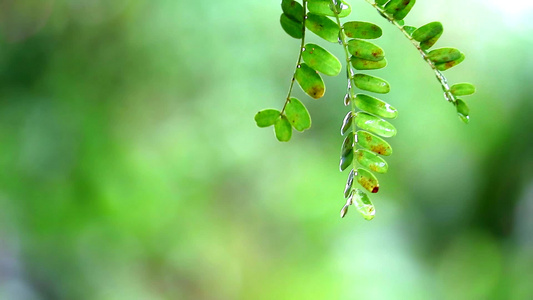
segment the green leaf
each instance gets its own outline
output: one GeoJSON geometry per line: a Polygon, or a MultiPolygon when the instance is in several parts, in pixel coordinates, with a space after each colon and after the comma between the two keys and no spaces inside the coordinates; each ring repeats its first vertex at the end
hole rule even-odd
{"type": "Polygon", "coordinates": [[[378,38],[382,36],[382,30],[379,26],[372,23],[357,21],[348,22],[344,23],[343,28],[346,35],[351,38],[374,39],[378,38]]]}
{"type": "Polygon", "coordinates": [[[388,2],[390,0],[375,0],[375,2],[376,4],[381,6],[382,5],[388,2]]]}
{"type": "Polygon", "coordinates": [[[373,174],[366,170],[361,168],[358,168],[356,174],[357,172],[357,182],[364,188],[368,191],[372,193],[377,193],[379,190],[379,184],[377,179],[373,174]]]}
{"type": "Polygon", "coordinates": [[[410,26],[403,26],[402,29],[407,32],[408,35],[411,36],[412,36],[412,35],[417,29],[416,27],[410,26]]]}
{"type": "Polygon", "coordinates": [[[274,125],[276,121],[280,116],[281,113],[277,110],[273,109],[267,109],[260,111],[256,114],[254,119],[255,119],[257,126],[263,128],[268,127],[274,125]]]}
{"type": "Polygon", "coordinates": [[[298,23],[302,23],[304,18],[304,11],[303,7],[299,2],[291,0],[282,0],[281,6],[284,14],[291,19],[298,22],[298,23]]]}
{"type": "Polygon", "coordinates": [[[383,49],[376,45],[370,42],[358,39],[353,39],[348,42],[348,49],[351,55],[360,58],[367,60],[374,61],[379,61],[384,59],[385,55],[383,49]]]}
{"type": "Polygon", "coordinates": [[[456,104],[457,112],[460,118],[464,123],[468,124],[470,119],[469,116],[470,110],[466,103],[462,100],[461,99],[457,99],[456,104]]]}
{"type": "Polygon", "coordinates": [[[385,12],[390,15],[394,15],[400,11],[406,8],[407,6],[411,1],[409,0],[392,0],[388,2],[384,7],[385,12]]]}
{"type": "Polygon", "coordinates": [[[284,31],[293,38],[300,39],[303,37],[303,24],[291,19],[286,15],[285,14],[281,14],[280,21],[280,23],[284,31]]]}
{"type": "Polygon", "coordinates": [[[409,13],[414,6],[416,2],[416,0],[411,0],[405,7],[397,12],[393,15],[394,19],[399,20],[403,20],[409,13]]]}
{"type": "Polygon", "coordinates": [[[352,198],[351,202],[355,205],[356,209],[361,213],[365,220],[372,220],[375,216],[376,211],[374,206],[369,197],[364,192],[359,189],[355,189],[353,193],[352,194],[352,198]]]}
{"type": "Polygon", "coordinates": [[[296,98],[291,98],[287,104],[285,111],[286,116],[289,121],[294,128],[299,131],[303,131],[311,127],[311,119],[309,114],[306,108],[301,101],[296,98]]]}
{"type": "Polygon", "coordinates": [[[437,41],[443,33],[443,25],[439,22],[431,22],[419,28],[413,32],[412,36],[415,40],[420,42],[420,47],[424,50],[431,48],[437,41]]]}
{"type": "Polygon", "coordinates": [[[340,29],[337,23],[336,23],[327,17],[322,15],[313,14],[308,12],[307,17],[305,24],[308,29],[320,37],[328,41],[333,43],[337,43],[340,29]]]}
{"type": "Polygon", "coordinates": [[[456,60],[460,58],[462,54],[458,49],[454,48],[441,48],[430,51],[427,55],[428,57],[433,63],[438,64],[456,60]]]}
{"type": "Polygon", "coordinates": [[[313,98],[318,99],[324,96],[325,92],[325,86],[323,81],[319,74],[305,63],[302,63],[297,69],[295,73],[295,78],[299,84],[303,91],[313,98]]]}
{"type": "Polygon", "coordinates": [[[372,61],[359,58],[352,56],[350,61],[353,67],[358,70],[372,70],[379,69],[383,68],[387,66],[387,61],[385,58],[379,61],[372,61]]]}
{"type": "Polygon", "coordinates": [[[392,153],[392,147],[385,141],[381,138],[368,132],[364,131],[357,131],[357,143],[364,148],[369,150],[375,153],[386,156],[390,156],[392,153]]]}
{"type": "Polygon", "coordinates": [[[454,84],[451,88],[451,93],[455,96],[462,96],[471,95],[475,93],[476,91],[476,89],[474,85],[469,83],[462,83],[458,84],[454,84]]]}
{"type": "Polygon", "coordinates": [[[305,51],[302,52],[302,57],[306,64],[313,69],[322,73],[329,76],[336,76],[341,72],[342,66],[339,60],[332,54],[328,51],[321,47],[315,44],[308,43],[304,47],[305,51]]]}
{"type": "Polygon", "coordinates": [[[384,159],[369,151],[364,149],[360,149],[355,152],[355,158],[361,165],[366,167],[375,172],[380,173],[386,173],[388,170],[388,165],[384,159]]]}
{"type": "Polygon", "coordinates": [[[385,94],[390,92],[390,85],[384,80],[380,78],[364,74],[356,74],[354,77],[354,82],[356,86],[360,89],[376,93],[385,94]]]}
{"type": "Polygon", "coordinates": [[[353,152],[354,140],[354,136],[353,132],[350,132],[345,139],[341,148],[340,170],[343,171],[352,163],[353,159],[353,155],[354,151],[353,152]]]}
{"type": "Polygon", "coordinates": [[[343,123],[341,129],[341,135],[343,136],[351,127],[353,119],[353,114],[350,110],[350,112],[348,112],[343,121],[343,123]]]}
{"type": "Polygon", "coordinates": [[[353,169],[352,169],[348,176],[347,182],[345,186],[344,194],[345,198],[347,198],[351,195],[350,194],[352,188],[355,175],[355,173],[353,169]]]}
{"type": "Polygon", "coordinates": [[[396,118],[398,113],[396,109],[389,104],[379,99],[363,94],[357,94],[355,98],[355,105],[360,109],[381,117],[385,118],[389,118],[391,119],[396,118]]]}
{"type": "Polygon", "coordinates": [[[292,133],[292,128],[290,123],[286,117],[286,116],[282,115],[281,117],[277,119],[275,125],[274,123],[275,134],[277,138],[280,142],[287,142],[291,139],[292,133]]]}
{"type": "Polygon", "coordinates": [[[372,115],[365,112],[357,112],[354,118],[356,126],[362,129],[367,130],[378,135],[385,137],[391,137],[395,136],[397,132],[394,126],[390,123],[378,117],[372,115]]]}
{"type": "MultiPolygon", "coordinates": [[[[331,0],[309,0],[307,6],[309,12],[320,15],[335,17],[335,13],[334,13],[331,0]]],[[[339,15],[340,18],[347,17],[351,12],[351,8],[349,4],[343,1],[342,2],[342,10],[339,15]]]]}
{"type": "Polygon", "coordinates": [[[446,62],[444,63],[436,64],[435,67],[440,71],[444,71],[449,69],[459,64],[464,61],[465,57],[465,56],[462,52],[461,55],[458,59],[451,61],[446,62]]]}

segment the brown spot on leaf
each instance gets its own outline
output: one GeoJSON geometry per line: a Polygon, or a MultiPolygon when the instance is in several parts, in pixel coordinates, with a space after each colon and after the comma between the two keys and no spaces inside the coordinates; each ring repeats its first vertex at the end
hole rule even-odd
{"type": "Polygon", "coordinates": [[[379,186],[375,186],[372,190],[372,193],[377,193],[379,190],[379,186]]]}

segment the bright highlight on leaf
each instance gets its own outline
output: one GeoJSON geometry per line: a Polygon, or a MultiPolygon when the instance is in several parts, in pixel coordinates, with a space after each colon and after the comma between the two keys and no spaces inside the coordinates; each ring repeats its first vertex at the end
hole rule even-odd
{"type": "Polygon", "coordinates": [[[376,211],[374,206],[369,197],[362,191],[358,189],[355,189],[353,194],[352,197],[353,197],[351,201],[355,206],[357,210],[361,213],[365,220],[372,220],[375,216],[376,211]]]}
{"type": "Polygon", "coordinates": [[[386,118],[392,119],[396,118],[398,113],[396,109],[387,103],[379,99],[363,94],[358,94],[355,98],[355,105],[360,109],[381,117],[386,118]]]}
{"type": "Polygon", "coordinates": [[[360,149],[355,152],[355,157],[362,166],[366,167],[372,171],[379,173],[386,173],[388,170],[388,165],[384,159],[369,151],[364,149],[360,149]]]}
{"type": "Polygon", "coordinates": [[[390,123],[380,118],[364,112],[359,112],[354,116],[356,127],[363,129],[384,137],[392,137],[396,135],[396,130],[394,126],[390,123]]]}
{"type": "MultiPolygon", "coordinates": [[[[309,12],[320,15],[323,15],[333,17],[335,16],[334,12],[332,9],[332,4],[331,0],[308,0],[308,8],[309,12]]],[[[347,17],[351,12],[351,8],[349,4],[343,1],[341,3],[342,9],[338,17],[342,18],[347,17]]]]}

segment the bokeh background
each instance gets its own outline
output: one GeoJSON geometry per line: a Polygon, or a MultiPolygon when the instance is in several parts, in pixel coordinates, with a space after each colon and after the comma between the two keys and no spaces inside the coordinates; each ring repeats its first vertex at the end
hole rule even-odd
{"type": "MultiPolygon", "coordinates": [[[[445,102],[435,76],[406,39],[362,0],[350,0],[354,11],[349,20],[361,19],[378,23],[386,33],[376,42],[387,51],[389,66],[372,74],[388,79],[394,90],[383,98],[401,111],[394,123],[400,133],[390,141],[394,149],[388,174],[379,176],[382,188],[373,198],[378,216],[368,223],[353,208],[345,219],[338,218],[347,173],[339,173],[340,124],[344,115],[345,79],[325,78],[328,89],[325,98],[313,101],[296,88],[294,94],[305,101],[313,117],[313,128],[283,144],[276,141],[271,129],[257,129],[252,117],[259,109],[282,106],[297,56],[299,42],[286,35],[279,26],[280,1],[72,0],[1,0],[0,5],[0,300],[70,299],[533,299],[533,100],[533,42],[532,1],[460,0],[419,1],[405,21],[417,27],[434,20],[442,21],[446,30],[437,47],[455,46],[467,54],[465,62],[446,73],[451,83],[473,82],[479,93],[467,98],[473,119],[468,126],[459,121],[453,107],[445,102]]],[[[340,57],[343,50],[310,34],[309,41],[320,43],[340,57]]]]}

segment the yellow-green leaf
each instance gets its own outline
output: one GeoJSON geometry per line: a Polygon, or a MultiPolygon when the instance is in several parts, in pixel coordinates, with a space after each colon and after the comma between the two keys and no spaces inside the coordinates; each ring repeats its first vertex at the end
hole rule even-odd
{"type": "Polygon", "coordinates": [[[329,76],[336,76],[341,72],[342,66],[339,60],[332,54],[328,51],[316,44],[309,43],[304,46],[305,51],[302,52],[302,57],[306,64],[313,69],[322,73],[329,76]]]}
{"type": "Polygon", "coordinates": [[[435,67],[440,71],[444,71],[449,69],[459,64],[464,61],[465,57],[465,56],[462,52],[460,56],[460,57],[452,61],[449,61],[444,63],[436,64],[435,67]]]}
{"type": "Polygon", "coordinates": [[[454,48],[441,48],[430,51],[427,55],[428,57],[433,63],[438,64],[456,60],[460,58],[462,54],[458,49],[454,48]]]}
{"type": "Polygon", "coordinates": [[[358,108],[362,110],[384,118],[389,118],[391,119],[396,118],[398,113],[396,109],[389,104],[377,98],[373,97],[363,94],[357,94],[355,98],[355,104],[358,108]]]}
{"type": "Polygon", "coordinates": [[[369,197],[364,192],[359,189],[355,189],[352,194],[352,198],[351,203],[353,203],[358,211],[359,211],[366,221],[367,220],[372,220],[375,216],[376,211],[374,206],[369,197]]]}
{"type": "Polygon", "coordinates": [[[285,14],[281,14],[280,21],[280,23],[284,31],[293,38],[300,39],[303,37],[303,24],[296,21],[290,18],[286,15],[285,14]]]}
{"type": "Polygon", "coordinates": [[[305,24],[308,29],[320,37],[328,41],[333,43],[337,43],[340,29],[336,22],[335,22],[326,16],[311,13],[307,13],[307,18],[305,24]]]}
{"type": "Polygon", "coordinates": [[[379,190],[379,184],[377,178],[370,172],[364,169],[360,168],[358,168],[356,172],[357,174],[357,182],[364,188],[368,191],[372,193],[377,193],[379,190]]]}
{"type": "Polygon", "coordinates": [[[353,56],[351,58],[351,63],[353,67],[357,70],[372,70],[379,69],[383,68],[387,66],[387,61],[385,58],[379,61],[372,61],[363,59],[353,56]]]}
{"type": "Polygon", "coordinates": [[[292,128],[290,123],[286,117],[286,116],[282,115],[281,117],[277,119],[275,125],[274,123],[275,134],[278,140],[282,142],[286,142],[290,140],[292,135],[292,128]]]}
{"type": "Polygon", "coordinates": [[[260,111],[256,114],[254,119],[255,119],[257,126],[262,128],[267,127],[268,127],[275,124],[276,120],[279,118],[281,113],[277,110],[273,109],[266,109],[261,111],[260,111]]]}
{"type": "Polygon", "coordinates": [[[375,172],[380,173],[386,173],[388,170],[388,165],[384,159],[378,156],[370,151],[363,149],[358,149],[355,153],[355,158],[361,165],[366,167],[375,172]]]}
{"type": "Polygon", "coordinates": [[[357,131],[357,143],[364,148],[381,155],[388,156],[392,154],[392,147],[385,141],[381,138],[368,132],[364,131],[357,131]]]}
{"type": "MultiPolygon", "coordinates": [[[[336,15],[332,9],[333,8],[331,0],[309,0],[307,6],[309,12],[314,13],[320,15],[324,15],[333,17],[336,15]]],[[[343,1],[342,2],[342,9],[339,14],[339,18],[347,17],[351,12],[351,8],[349,4],[343,1]]]]}
{"type": "Polygon", "coordinates": [[[282,0],[281,6],[284,14],[288,16],[290,18],[300,23],[303,22],[304,14],[303,6],[298,2],[293,0],[282,0]]]}
{"type": "Polygon", "coordinates": [[[451,93],[455,96],[463,96],[475,94],[476,90],[475,86],[469,83],[461,83],[457,84],[454,84],[451,88],[451,93]]]}
{"type": "Polygon", "coordinates": [[[289,100],[286,107],[285,112],[286,116],[290,123],[295,129],[299,131],[303,131],[311,127],[311,118],[306,108],[301,101],[294,97],[289,100]]]}
{"type": "Polygon", "coordinates": [[[385,94],[390,92],[390,86],[386,80],[376,77],[364,74],[356,74],[354,77],[354,84],[360,89],[376,93],[385,94]]]}
{"type": "Polygon", "coordinates": [[[378,38],[382,36],[382,30],[379,26],[372,23],[366,22],[357,21],[348,22],[344,23],[343,28],[346,35],[351,38],[374,39],[378,38]]]}
{"type": "Polygon", "coordinates": [[[397,132],[394,126],[390,123],[380,118],[365,112],[358,112],[354,117],[355,125],[360,128],[371,132],[384,137],[391,137],[395,136],[397,132]]]}
{"type": "Polygon", "coordinates": [[[295,78],[299,84],[303,91],[313,98],[318,99],[324,96],[325,90],[325,86],[323,81],[319,74],[305,63],[302,63],[297,69],[295,73],[295,78]]]}
{"type": "Polygon", "coordinates": [[[373,61],[379,61],[384,59],[385,55],[383,49],[376,45],[370,42],[358,39],[351,39],[348,43],[348,49],[351,55],[355,56],[355,57],[373,61]]]}

